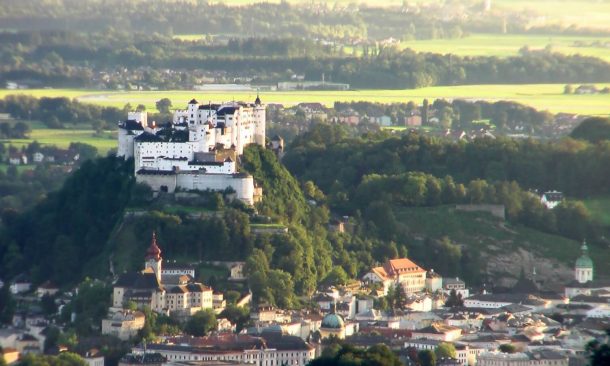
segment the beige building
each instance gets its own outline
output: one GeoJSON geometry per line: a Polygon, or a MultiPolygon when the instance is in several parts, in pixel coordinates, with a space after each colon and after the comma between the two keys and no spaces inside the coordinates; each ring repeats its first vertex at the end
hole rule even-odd
{"type": "Polygon", "coordinates": [[[426,286],[426,270],[422,268],[407,258],[402,258],[398,259],[393,259],[386,261],[383,266],[373,268],[363,277],[363,281],[369,283],[379,283],[383,285],[383,294],[387,295],[389,289],[397,284],[401,285],[407,294],[417,293],[423,291],[426,286]]]}
{"type": "Polygon", "coordinates": [[[477,365],[480,366],[568,366],[569,362],[569,358],[565,354],[550,350],[541,350],[536,352],[516,353],[511,354],[499,352],[485,352],[480,354],[477,358],[477,365]]]}
{"type": "Polygon", "coordinates": [[[114,313],[109,316],[109,318],[102,320],[102,334],[113,335],[122,340],[128,340],[137,335],[138,331],[144,327],[145,323],[145,315],[139,311],[122,310],[114,313]]]}
{"type": "Polygon", "coordinates": [[[192,276],[183,274],[163,274],[161,251],[157,244],[156,236],[153,232],[152,242],[146,253],[144,271],[127,273],[120,276],[114,286],[113,293],[113,309],[117,311],[123,309],[127,303],[134,302],[141,310],[145,305],[157,312],[169,313],[173,312],[181,316],[189,316],[200,310],[213,309],[213,292],[211,288],[200,283],[194,282],[192,276]]]}

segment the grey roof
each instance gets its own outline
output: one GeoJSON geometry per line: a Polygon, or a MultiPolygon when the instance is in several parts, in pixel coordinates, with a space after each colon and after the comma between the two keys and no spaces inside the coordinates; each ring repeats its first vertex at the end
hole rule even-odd
{"type": "Polygon", "coordinates": [[[146,273],[138,272],[129,272],[121,275],[115,284],[115,287],[122,287],[136,289],[161,289],[161,286],[157,279],[156,275],[153,273],[144,272],[146,273]]]}
{"type": "Polygon", "coordinates": [[[119,128],[120,128],[131,131],[136,130],[142,130],[144,129],[141,123],[140,123],[135,120],[127,120],[122,123],[119,124],[119,128]]]}
{"type": "Polygon", "coordinates": [[[154,134],[148,132],[144,132],[138,136],[134,138],[135,141],[142,142],[163,142],[162,138],[154,134]]]}

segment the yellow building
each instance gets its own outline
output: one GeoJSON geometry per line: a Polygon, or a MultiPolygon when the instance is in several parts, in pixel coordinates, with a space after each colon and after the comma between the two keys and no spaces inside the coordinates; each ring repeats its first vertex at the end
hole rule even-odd
{"type": "Polygon", "coordinates": [[[372,268],[363,278],[363,282],[374,283],[381,283],[383,286],[383,294],[387,295],[389,289],[397,284],[401,285],[407,294],[417,293],[423,291],[426,286],[426,275],[427,271],[407,258],[402,258],[398,259],[393,259],[386,261],[383,266],[372,268]]]}

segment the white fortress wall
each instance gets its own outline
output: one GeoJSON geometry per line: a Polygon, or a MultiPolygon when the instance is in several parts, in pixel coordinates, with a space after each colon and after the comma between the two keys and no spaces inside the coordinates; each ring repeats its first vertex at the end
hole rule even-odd
{"type": "Polygon", "coordinates": [[[249,204],[253,204],[254,182],[252,176],[246,175],[214,174],[205,174],[194,172],[180,172],[177,176],[177,186],[182,189],[191,190],[198,190],[203,191],[207,190],[222,191],[229,187],[235,190],[237,198],[249,204]]]}

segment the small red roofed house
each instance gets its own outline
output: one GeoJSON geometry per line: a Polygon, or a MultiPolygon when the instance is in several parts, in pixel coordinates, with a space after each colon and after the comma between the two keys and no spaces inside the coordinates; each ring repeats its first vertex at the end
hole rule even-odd
{"type": "Polygon", "coordinates": [[[383,292],[386,296],[389,289],[399,283],[407,294],[417,293],[424,290],[426,283],[426,273],[427,271],[407,258],[401,258],[399,259],[392,259],[385,262],[382,266],[372,268],[371,271],[364,275],[363,281],[367,283],[379,283],[383,285],[383,292]]]}

